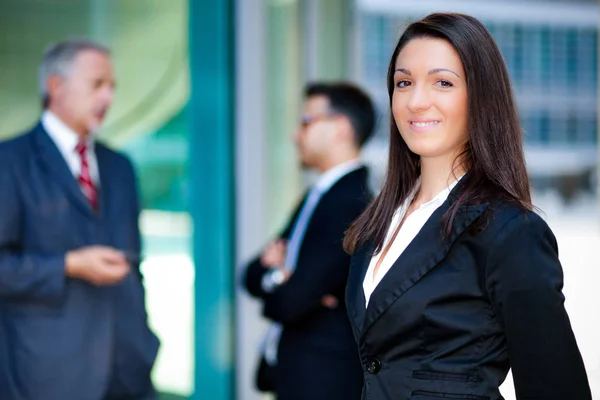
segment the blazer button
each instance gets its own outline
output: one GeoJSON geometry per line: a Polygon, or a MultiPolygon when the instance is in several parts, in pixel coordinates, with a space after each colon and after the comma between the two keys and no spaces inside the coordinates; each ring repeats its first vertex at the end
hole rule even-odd
{"type": "Polygon", "coordinates": [[[372,358],[368,363],[367,367],[367,371],[372,374],[377,374],[381,369],[382,365],[380,361],[376,358],[372,358]]]}

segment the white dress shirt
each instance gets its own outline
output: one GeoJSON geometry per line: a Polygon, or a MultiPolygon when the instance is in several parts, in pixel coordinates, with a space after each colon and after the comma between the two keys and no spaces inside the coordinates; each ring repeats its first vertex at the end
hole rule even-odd
{"type": "Polygon", "coordinates": [[[341,178],[350,173],[360,168],[365,164],[359,159],[354,159],[340,164],[333,168],[323,173],[317,180],[314,186],[318,188],[320,192],[324,194],[326,192],[338,182],[341,178]]]}
{"type": "MultiPolygon", "coordinates": [[[[58,148],[74,177],[78,179],[81,172],[81,156],[76,152],[76,147],[79,142],[79,135],[75,132],[50,111],[47,110],[42,114],[41,121],[43,127],[58,148]]],[[[91,136],[87,137],[87,159],[90,176],[97,188],[99,184],[99,175],[96,156],[94,149],[94,142],[91,136]]]]}
{"type": "Polygon", "coordinates": [[[431,200],[423,204],[406,218],[395,239],[381,263],[375,275],[374,274],[375,267],[383,254],[383,250],[387,247],[392,237],[398,226],[404,217],[409,206],[412,202],[417,191],[420,185],[420,179],[417,183],[415,187],[404,203],[398,208],[394,214],[385,239],[382,251],[372,257],[363,282],[363,290],[367,307],[371,296],[377,286],[392,267],[395,262],[416,236],[434,212],[445,202],[451,191],[462,177],[461,177],[439,193],[431,200]]]}

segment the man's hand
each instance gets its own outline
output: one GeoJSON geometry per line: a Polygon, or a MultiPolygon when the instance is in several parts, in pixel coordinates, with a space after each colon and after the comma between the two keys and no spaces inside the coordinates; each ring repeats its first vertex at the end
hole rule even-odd
{"type": "Polygon", "coordinates": [[[113,248],[104,246],[91,246],[68,252],[65,258],[65,272],[66,276],[83,280],[98,286],[112,285],[118,283],[124,279],[130,271],[130,266],[123,253],[113,248]]]}
{"type": "Polygon", "coordinates": [[[331,295],[325,295],[321,300],[321,304],[325,307],[330,309],[334,309],[338,306],[338,302],[339,302],[337,298],[331,295]]]}
{"type": "Polygon", "coordinates": [[[281,268],[285,262],[285,258],[287,249],[287,245],[286,241],[279,239],[272,241],[267,247],[261,256],[261,263],[265,266],[271,268],[281,268]]]}

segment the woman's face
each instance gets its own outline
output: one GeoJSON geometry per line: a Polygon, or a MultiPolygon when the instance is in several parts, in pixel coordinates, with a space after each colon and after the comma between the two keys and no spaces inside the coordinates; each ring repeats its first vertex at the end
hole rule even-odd
{"type": "Polygon", "coordinates": [[[392,111],[397,127],[410,150],[420,156],[422,160],[447,158],[451,162],[461,153],[468,139],[467,129],[468,111],[466,79],[462,63],[458,54],[449,42],[436,38],[416,38],[408,42],[400,52],[395,62],[394,87],[392,99],[392,111]]]}

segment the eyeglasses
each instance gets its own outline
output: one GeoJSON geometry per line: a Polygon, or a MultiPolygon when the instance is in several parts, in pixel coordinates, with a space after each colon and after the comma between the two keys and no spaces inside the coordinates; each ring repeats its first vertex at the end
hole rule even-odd
{"type": "Polygon", "coordinates": [[[330,118],[334,116],[334,114],[325,114],[323,115],[317,115],[313,116],[309,115],[303,115],[300,120],[300,124],[303,129],[307,128],[307,127],[313,123],[326,119],[330,118]]]}

